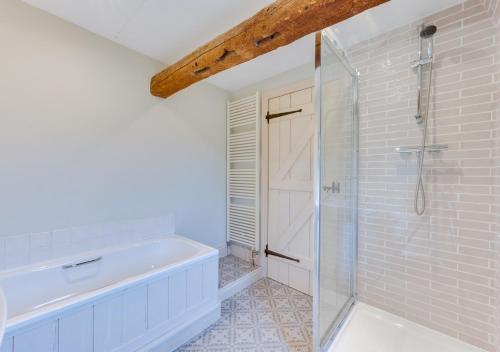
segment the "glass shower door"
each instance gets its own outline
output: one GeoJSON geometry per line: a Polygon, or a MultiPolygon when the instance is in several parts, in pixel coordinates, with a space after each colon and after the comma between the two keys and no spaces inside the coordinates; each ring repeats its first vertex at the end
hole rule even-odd
{"type": "Polygon", "coordinates": [[[319,98],[319,171],[317,202],[318,221],[317,242],[319,256],[317,266],[317,292],[315,296],[316,322],[316,342],[323,349],[330,345],[340,325],[347,315],[355,300],[356,284],[355,267],[357,244],[357,186],[356,172],[357,168],[357,128],[356,101],[357,77],[333,42],[326,29],[318,39],[320,60],[317,59],[316,75],[319,98]]]}

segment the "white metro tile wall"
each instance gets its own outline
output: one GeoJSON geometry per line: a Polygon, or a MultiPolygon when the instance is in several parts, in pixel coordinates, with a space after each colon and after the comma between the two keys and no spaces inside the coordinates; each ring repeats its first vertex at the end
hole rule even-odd
{"type": "Polygon", "coordinates": [[[416,125],[414,116],[416,109],[416,75],[409,63],[416,58],[418,47],[418,22],[350,48],[351,61],[360,72],[359,98],[360,120],[359,247],[359,298],[363,301],[490,351],[494,351],[498,332],[496,304],[495,243],[497,232],[495,213],[498,208],[494,192],[497,175],[495,167],[495,123],[500,81],[498,51],[499,44],[498,29],[494,25],[490,2],[474,0],[449,8],[422,20],[437,25],[438,31],[435,37],[436,62],[432,83],[431,111],[428,143],[448,144],[449,149],[434,155],[426,154],[424,185],[427,197],[427,209],[424,216],[418,218],[412,210],[416,175],[416,155],[406,156],[394,152],[394,147],[420,145],[422,128],[416,125]]]}
{"type": "Polygon", "coordinates": [[[158,217],[120,221],[88,225],[44,232],[4,237],[0,237],[0,270],[5,270],[67,256],[74,255],[79,253],[109,246],[131,243],[143,240],[156,238],[165,235],[175,234],[174,215],[167,215],[158,217]]]}
{"type": "MultiPolygon", "coordinates": [[[[495,280],[495,298],[497,303],[496,312],[496,322],[497,334],[495,344],[496,342],[496,351],[500,352],[500,268],[500,91],[499,89],[495,96],[495,100],[497,104],[496,109],[496,119],[495,138],[496,142],[495,149],[495,168],[494,168],[496,179],[494,190],[494,194],[496,199],[496,204],[493,208],[493,212],[495,216],[495,231],[496,235],[495,248],[496,255],[495,280]]],[[[496,25],[497,43],[500,42],[500,0],[485,0],[485,6],[493,19],[494,24],[496,25]]],[[[500,65],[500,45],[497,45],[497,58],[496,62],[500,65]]],[[[496,77],[500,76],[499,72],[496,77]]],[[[498,77],[496,81],[500,80],[498,77]]]]}
{"type": "Polygon", "coordinates": [[[500,1],[498,0],[484,0],[484,5],[487,10],[488,11],[490,16],[493,20],[496,26],[500,25],[500,1]]]}

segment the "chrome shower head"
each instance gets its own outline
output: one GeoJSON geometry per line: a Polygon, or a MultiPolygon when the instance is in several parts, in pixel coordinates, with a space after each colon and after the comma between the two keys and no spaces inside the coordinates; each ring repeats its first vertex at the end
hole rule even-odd
{"type": "Polygon", "coordinates": [[[430,25],[423,28],[420,33],[420,37],[424,39],[427,39],[432,37],[437,31],[437,27],[434,25],[430,25]]]}
{"type": "Polygon", "coordinates": [[[431,59],[433,55],[433,40],[432,38],[437,31],[437,27],[435,25],[431,25],[425,26],[422,23],[421,27],[420,36],[420,47],[419,51],[421,54],[422,50],[422,43],[424,40],[428,43],[426,45],[427,47],[427,56],[430,60],[431,59]]]}

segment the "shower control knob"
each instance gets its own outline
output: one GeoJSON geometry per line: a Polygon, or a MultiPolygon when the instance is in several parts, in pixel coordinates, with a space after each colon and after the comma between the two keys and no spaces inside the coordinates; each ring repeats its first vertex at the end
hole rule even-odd
{"type": "Polygon", "coordinates": [[[331,185],[332,186],[323,186],[322,188],[325,192],[340,193],[340,182],[337,182],[333,181],[331,185]]]}

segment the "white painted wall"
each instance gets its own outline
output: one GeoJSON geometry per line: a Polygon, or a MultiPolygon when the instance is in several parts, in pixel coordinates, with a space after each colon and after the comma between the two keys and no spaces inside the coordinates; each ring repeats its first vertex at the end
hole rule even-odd
{"type": "Polygon", "coordinates": [[[198,84],[165,101],[149,95],[149,78],[163,66],[155,61],[15,0],[1,0],[0,5],[0,186],[0,236],[42,231],[96,222],[155,216],[171,212],[175,214],[177,232],[215,246],[225,243],[225,112],[226,92],[205,83],[198,84]]]}
{"type": "MultiPolygon", "coordinates": [[[[241,89],[231,92],[231,100],[235,100],[254,94],[258,91],[260,93],[268,91],[272,91],[278,89],[289,86],[295,83],[315,78],[314,77],[314,64],[311,60],[311,62],[297,67],[282,73],[278,73],[269,78],[247,86],[241,89]]],[[[314,46],[309,49],[314,55],[314,46]]],[[[275,72],[279,72],[278,67],[275,72]]]]}

